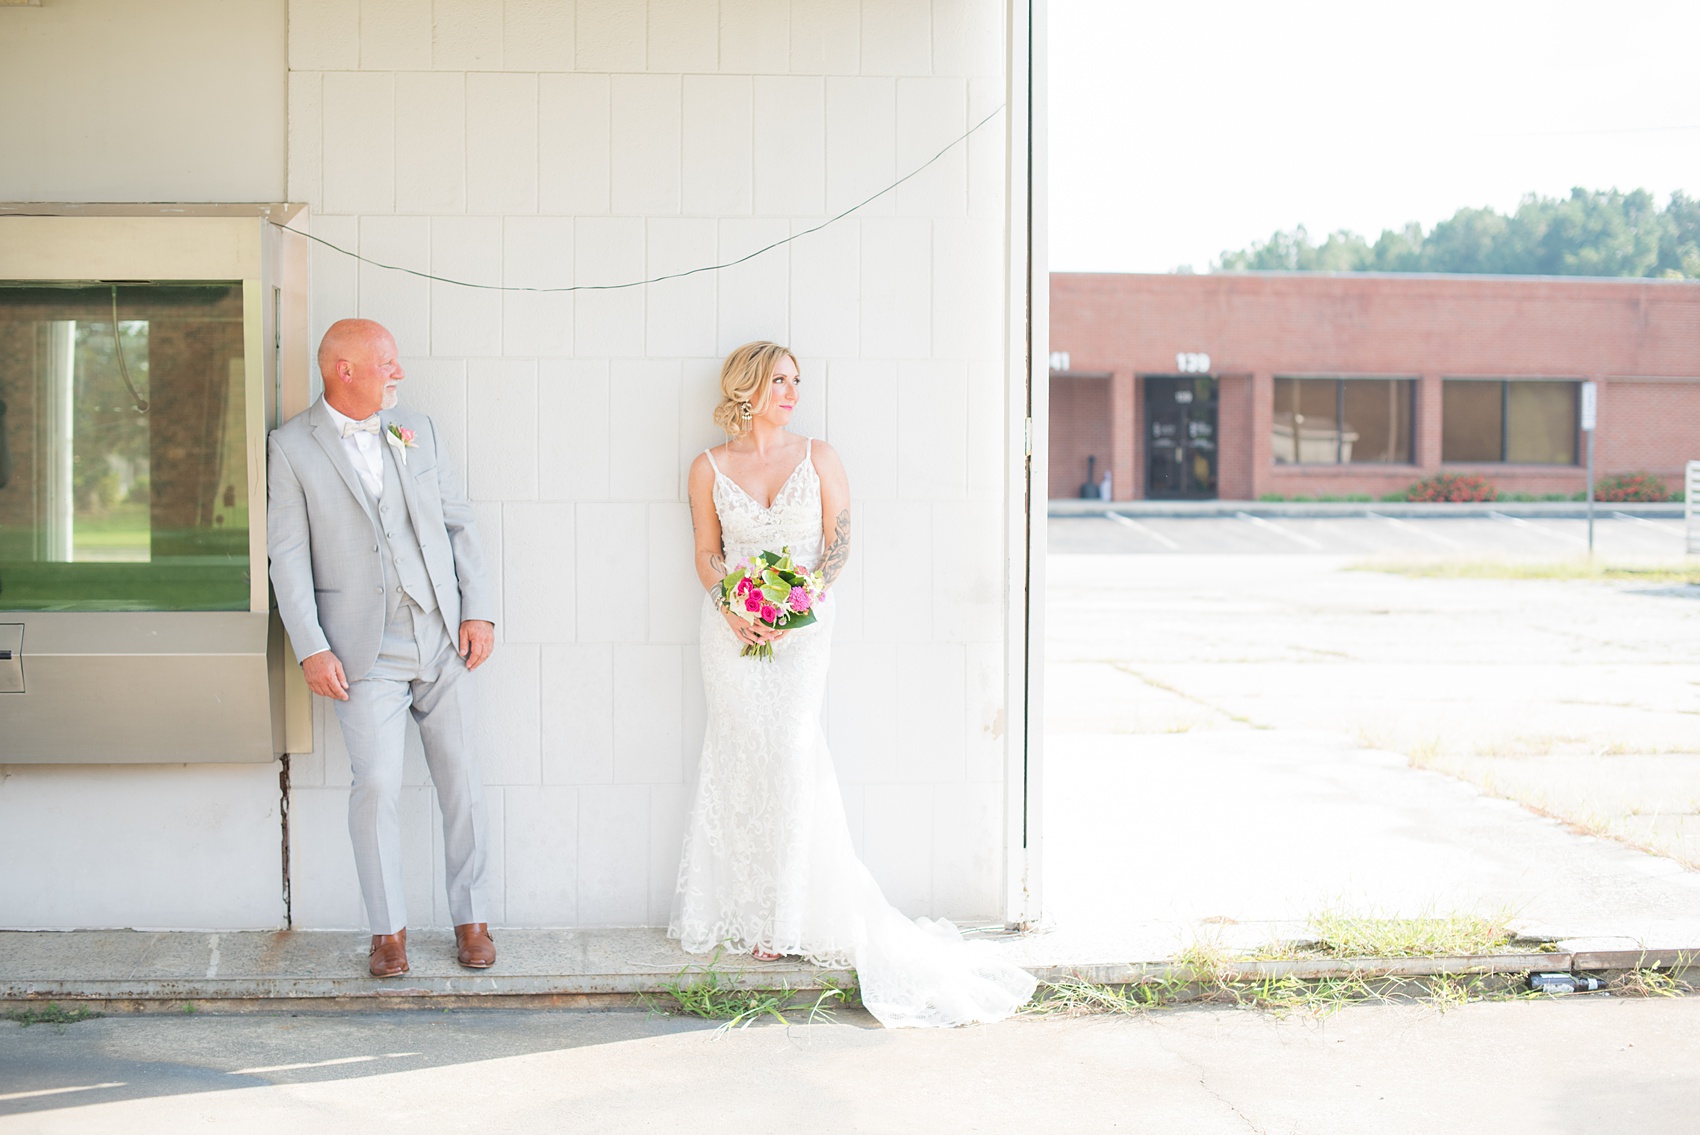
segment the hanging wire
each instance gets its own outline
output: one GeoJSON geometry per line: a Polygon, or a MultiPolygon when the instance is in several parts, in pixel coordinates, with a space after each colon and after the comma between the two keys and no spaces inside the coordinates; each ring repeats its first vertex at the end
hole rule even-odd
{"type": "Polygon", "coordinates": [[[113,342],[121,378],[130,394],[137,411],[141,413],[148,413],[151,403],[139,393],[131,377],[127,364],[121,340],[118,315],[118,286],[111,285],[112,330],[113,342]]]}
{"type": "Polygon", "coordinates": [[[542,293],[568,293],[580,291],[629,289],[734,267],[835,224],[896,189],[937,162],[997,116],[1005,107],[1000,105],[924,163],[871,196],[818,224],[730,261],[623,283],[579,285],[551,287],[509,286],[476,283],[436,275],[375,260],[351,251],[313,234],[273,221],[268,222],[360,262],[379,268],[446,284],[488,291],[542,293]]]}

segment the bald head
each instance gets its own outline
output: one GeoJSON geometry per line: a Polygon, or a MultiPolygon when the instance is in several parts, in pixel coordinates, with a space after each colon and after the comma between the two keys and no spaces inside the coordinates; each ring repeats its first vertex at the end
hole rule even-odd
{"type": "Polygon", "coordinates": [[[397,347],[393,337],[379,322],[363,319],[345,319],[332,324],[323,337],[318,351],[318,364],[323,381],[325,401],[339,412],[356,419],[363,419],[395,405],[397,398],[396,386],[405,376],[397,358],[397,347]]]}

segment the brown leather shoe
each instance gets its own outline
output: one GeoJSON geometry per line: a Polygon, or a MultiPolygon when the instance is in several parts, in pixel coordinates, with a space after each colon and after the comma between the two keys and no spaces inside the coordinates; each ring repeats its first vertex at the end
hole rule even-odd
{"type": "Polygon", "coordinates": [[[496,959],[496,949],[486,923],[468,923],[455,926],[459,964],[465,967],[479,969],[492,967],[496,959]]]}
{"type": "Polygon", "coordinates": [[[406,932],[405,928],[394,934],[373,936],[370,950],[369,971],[373,977],[384,978],[402,975],[409,971],[405,948],[406,932]]]}

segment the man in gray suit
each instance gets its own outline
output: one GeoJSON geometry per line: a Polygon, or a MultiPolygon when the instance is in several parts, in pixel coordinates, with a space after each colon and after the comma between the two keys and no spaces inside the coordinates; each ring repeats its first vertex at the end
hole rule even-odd
{"type": "Polygon", "coordinates": [[[318,353],[324,397],[270,434],[268,451],[268,546],[271,578],[281,616],[312,692],[334,700],[353,767],[348,826],[373,937],[368,970],[377,978],[408,972],[398,813],[407,713],[417,720],[442,815],[446,882],[460,965],[485,969],[496,960],[486,918],[486,812],[479,773],[470,674],[490,656],[494,641],[494,603],[471,510],[456,470],[427,415],[395,409],[402,373],[394,338],[370,320],[342,320],[328,329],[318,353]]]}

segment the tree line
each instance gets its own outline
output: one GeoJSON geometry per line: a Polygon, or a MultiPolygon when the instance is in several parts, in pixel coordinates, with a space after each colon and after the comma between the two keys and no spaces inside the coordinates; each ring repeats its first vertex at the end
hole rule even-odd
{"type": "Polygon", "coordinates": [[[1515,211],[1504,215],[1491,208],[1462,208],[1426,232],[1420,224],[1384,230],[1374,243],[1349,230],[1338,230],[1315,244],[1303,224],[1240,250],[1224,251],[1211,271],[1256,270],[1414,272],[1684,278],[1700,278],[1700,200],[1676,191],[1662,211],[1652,193],[1642,188],[1628,193],[1574,188],[1568,197],[1552,198],[1526,194],[1515,211]]]}

